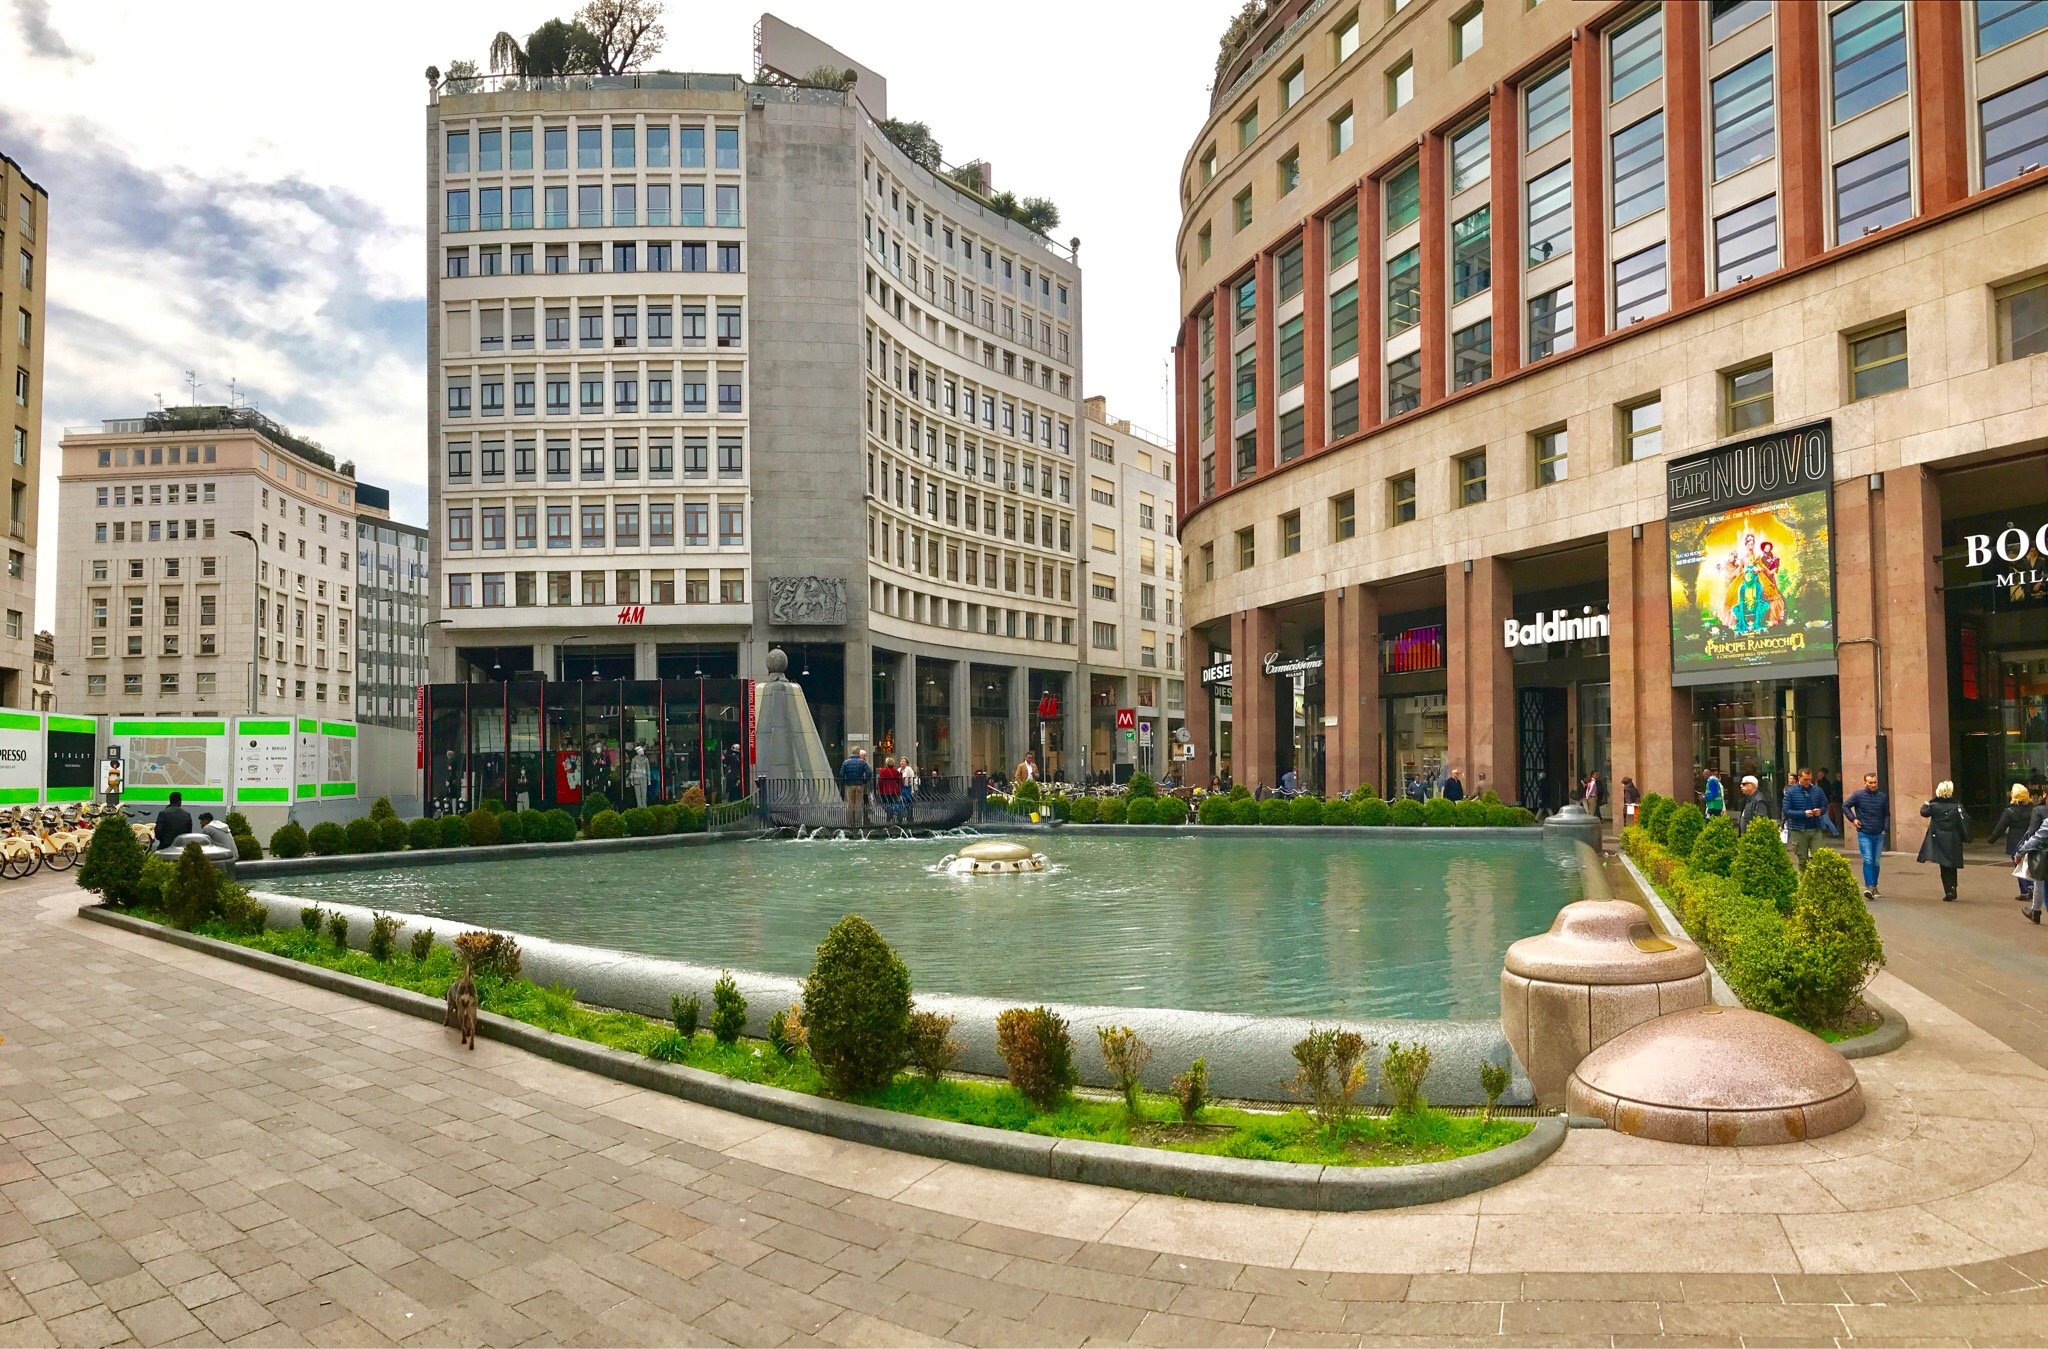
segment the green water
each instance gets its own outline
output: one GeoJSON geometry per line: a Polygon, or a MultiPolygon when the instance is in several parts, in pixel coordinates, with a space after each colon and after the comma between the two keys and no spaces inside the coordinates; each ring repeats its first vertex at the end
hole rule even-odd
{"type": "Polygon", "coordinates": [[[289,877],[259,888],[303,897],[442,917],[565,941],[738,969],[802,976],[828,928],[848,911],[864,914],[901,953],[918,989],[1022,1000],[1309,1016],[1487,1019],[1497,1017],[1501,957],[1511,941],[1546,929],[1560,906],[1583,897],[1579,863],[1570,848],[1541,838],[1405,837],[1093,837],[1077,830],[1031,840],[1054,864],[1045,874],[959,878],[937,870],[938,861],[966,839],[875,842],[751,841],[710,847],[289,877]]]}

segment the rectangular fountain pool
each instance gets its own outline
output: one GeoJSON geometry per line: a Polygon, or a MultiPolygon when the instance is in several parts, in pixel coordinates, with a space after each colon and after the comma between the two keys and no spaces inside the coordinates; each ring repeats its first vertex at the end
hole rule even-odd
{"type": "Polygon", "coordinates": [[[704,965],[803,977],[824,934],[846,912],[865,915],[904,957],[916,989],[1010,1000],[1354,1019],[1493,1019],[1499,1012],[1498,978],[1507,945],[1548,927],[1558,908],[1586,896],[1582,846],[1527,830],[1526,836],[1329,834],[1106,837],[1075,830],[1028,839],[1052,864],[1045,874],[951,877],[938,864],[967,838],[851,842],[758,840],[709,847],[294,875],[256,883],[265,892],[408,913],[704,965]]]}

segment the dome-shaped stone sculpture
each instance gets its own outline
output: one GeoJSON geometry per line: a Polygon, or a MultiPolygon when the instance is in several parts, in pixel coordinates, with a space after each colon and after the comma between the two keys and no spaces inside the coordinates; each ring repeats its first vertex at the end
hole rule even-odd
{"type": "Polygon", "coordinates": [[[1823,1136],[1845,1128],[1862,1118],[1864,1103],[1854,1069],[1838,1052],[1814,1035],[1775,1017],[1741,1008],[1703,1006],[1665,1015],[1632,1028],[1586,1056],[1572,1075],[1565,1092],[1570,1113],[1598,1117],[1619,1132],[1666,1141],[1719,1146],[1785,1143],[1823,1136]]]}
{"type": "Polygon", "coordinates": [[[943,858],[940,865],[948,872],[955,875],[993,875],[1041,872],[1047,869],[1047,859],[1026,845],[1002,841],[989,841],[967,845],[956,853],[943,858]]]}

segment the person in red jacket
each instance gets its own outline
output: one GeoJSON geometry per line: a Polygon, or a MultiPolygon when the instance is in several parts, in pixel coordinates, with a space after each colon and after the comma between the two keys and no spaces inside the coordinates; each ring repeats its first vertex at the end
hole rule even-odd
{"type": "Polygon", "coordinates": [[[886,822],[895,822],[900,815],[903,780],[902,773],[894,757],[886,757],[876,779],[877,794],[882,802],[886,822]]]}

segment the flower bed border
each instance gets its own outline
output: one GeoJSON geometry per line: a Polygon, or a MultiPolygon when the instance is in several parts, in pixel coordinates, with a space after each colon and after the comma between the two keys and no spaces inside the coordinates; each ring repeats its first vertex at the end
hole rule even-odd
{"type": "MultiPolygon", "coordinates": [[[[1305,1210],[1352,1211],[1393,1208],[1442,1201],[1493,1187],[1532,1170],[1561,1146],[1567,1130],[1564,1116],[1539,1117],[1525,1137],[1489,1151],[1447,1161],[1383,1167],[1353,1167],[1235,1159],[1029,1134],[910,1115],[764,1086],[620,1051],[484,1012],[478,1017],[478,1034],[576,1068],[750,1118],[936,1159],[1093,1185],[1216,1201],[1305,1210]]],[[[97,904],[80,907],[79,917],[356,998],[435,1023],[445,1016],[445,1005],[436,998],[137,918],[97,904]]]]}

